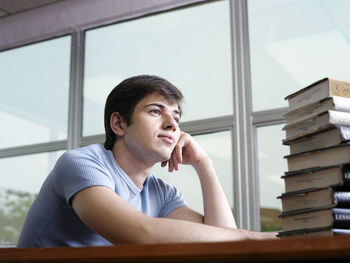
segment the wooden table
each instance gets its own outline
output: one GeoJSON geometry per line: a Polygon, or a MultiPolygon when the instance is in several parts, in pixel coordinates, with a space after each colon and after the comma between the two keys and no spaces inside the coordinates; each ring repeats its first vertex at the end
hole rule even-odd
{"type": "Polygon", "coordinates": [[[30,248],[26,249],[8,248],[4,248],[0,249],[0,262],[14,262],[18,263],[31,262],[45,262],[49,263],[58,262],[92,262],[96,263],[103,262],[316,262],[320,261],[337,262],[350,262],[350,236],[339,236],[335,237],[313,238],[302,238],[256,241],[251,241],[208,243],[172,244],[146,245],[126,245],[110,247],[85,247],[75,248],[69,247],[47,248],[30,248]]]}

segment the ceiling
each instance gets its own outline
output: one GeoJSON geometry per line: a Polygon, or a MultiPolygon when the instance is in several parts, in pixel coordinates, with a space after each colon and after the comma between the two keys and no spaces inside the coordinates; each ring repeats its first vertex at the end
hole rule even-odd
{"type": "Polygon", "coordinates": [[[0,0],[0,19],[5,17],[29,10],[52,4],[58,2],[63,1],[65,0],[0,0]]]}

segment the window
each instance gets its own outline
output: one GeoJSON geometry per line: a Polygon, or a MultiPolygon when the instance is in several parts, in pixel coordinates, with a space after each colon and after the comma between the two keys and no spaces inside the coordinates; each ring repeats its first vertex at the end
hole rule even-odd
{"type": "Polygon", "coordinates": [[[0,159],[1,174],[0,179],[0,244],[15,244],[17,241],[24,222],[25,217],[28,210],[46,177],[53,167],[56,161],[63,152],[54,152],[37,154],[6,158],[0,159]]]}
{"type": "Polygon", "coordinates": [[[272,125],[274,126],[258,127],[258,157],[260,181],[260,197],[261,227],[262,231],[274,231],[281,230],[281,222],[278,217],[282,211],[280,199],[276,199],[284,192],[284,181],[280,178],[287,169],[287,164],[283,157],[289,154],[289,148],[281,144],[284,134],[282,130],[283,125],[272,125]]]}
{"type": "Polygon", "coordinates": [[[60,38],[2,52],[0,52],[0,75],[2,82],[0,89],[0,117],[2,121],[0,132],[0,149],[31,144],[51,142],[68,138],[67,137],[68,100],[70,51],[70,37],[60,38]]]}
{"type": "Polygon", "coordinates": [[[287,106],[284,97],[291,93],[304,87],[324,77],[333,77],[349,81],[348,67],[347,62],[350,58],[349,27],[348,13],[350,9],[350,1],[314,0],[305,0],[283,1],[275,0],[269,1],[249,0],[249,22],[252,82],[253,102],[254,111],[270,109],[287,106]]]}
{"type": "MultiPolygon", "coordinates": [[[[288,95],[324,77],[331,77],[349,81],[348,66],[350,55],[349,31],[350,27],[348,16],[350,5],[350,1],[314,0],[299,0],[287,1],[273,0],[269,1],[249,0],[248,5],[250,55],[253,110],[256,115],[264,116],[262,123],[255,122],[258,128],[258,140],[259,160],[261,216],[263,229],[266,225],[266,210],[262,210],[267,207],[281,210],[280,200],[275,198],[284,192],[284,182],[280,178],[288,168],[283,156],[289,153],[289,148],[281,144],[286,135],[282,129],[284,121],[282,116],[287,110],[287,102],[283,99],[288,95]]],[[[266,228],[275,229],[280,226],[277,221],[266,228]]]]}
{"type": "Polygon", "coordinates": [[[67,138],[68,104],[70,68],[70,36],[58,38],[6,51],[0,52],[0,75],[2,82],[0,89],[0,117],[1,121],[0,138],[0,245],[15,244],[19,236],[26,213],[44,180],[52,168],[62,151],[58,151],[65,147],[67,138]],[[56,142],[63,141],[63,145],[56,142]]]}
{"type": "Polygon", "coordinates": [[[204,119],[232,114],[232,92],[229,7],[229,1],[219,1],[189,8],[159,14],[88,31],[86,35],[86,58],[84,86],[84,111],[83,132],[84,136],[104,133],[103,116],[104,104],[109,91],[125,78],[141,74],[158,75],[165,78],[178,87],[184,94],[185,100],[183,121],[204,119]]]}

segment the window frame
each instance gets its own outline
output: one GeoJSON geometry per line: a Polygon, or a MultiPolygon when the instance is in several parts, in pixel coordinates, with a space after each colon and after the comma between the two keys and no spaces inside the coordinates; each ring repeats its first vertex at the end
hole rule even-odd
{"type": "MultiPolygon", "coordinates": [[[[252,112],[252,105],[248,23],[247,0],[228,0],[230,8],[231,43],[232,64],[233,114],[209,119],[184,122],[180,125],[181,129],[193,135],[204,134],[222,131],[231,131],[232,137],[232,163],[233,189],[234,211],[238,227],[260,232],[260,213],[259,182],[257,148],[257,127],[284,123],[283,114],[287,112],[287,108],[282,108],[258,112],[252,112]]],[[[0,149],[0,158],[3,158],[61,150],[67,150],[94,143],[104,143],[104,134],[82,137],[84,68],[85,38],[86,31],[94,28],[136,19],[149,15],[153,15],[162,12],[170,12],[176,9],[205,4],[213,1],[201,0],[185,1],[175,0],[170,4],[159,11],[159,7],[155,5],[154,9],[148,9],[147,12],[135,14],[126,14],[118,18],[107,18],[103,21],[86,25],[74,30],[70,28],[70,32],[63,34],[56,34],[54,38],[70,35],[71,39],[70,74],[68,124],[68,132],[66,140],[0,149]]],[[[48,38],[40,41],[45,41],[53,38],[48,38]]],[[[32,41],[26,44],[36,43],[32,41]]],[[[12,48],[18,48],[15,44],[12,48]]]]}

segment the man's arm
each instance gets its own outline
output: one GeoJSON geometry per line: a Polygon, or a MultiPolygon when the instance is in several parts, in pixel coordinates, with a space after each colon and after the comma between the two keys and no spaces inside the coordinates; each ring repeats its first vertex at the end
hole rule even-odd
{"type": "Polygon", "coordinates": [[[237,229],[218,227],[181,220],[177,220],[166,218],[152,218],[141,213],[119,197],[114,191],[106,187],[98,186],[94,186],[85,189],[76,194],[72,200],[73,209],[85,224],[94,231],[98,233],[114,244],[124,244],[128,243],[139,244],[166,243],[177,242],[197,242],[234,241],[246,239],[260,239],[273,238],[274,235],[270,233],[263,233],[237,229]]]}
{"type": "MultiPolygon", "coordinates": [[[[203,223],[205,224],[222,227],[236,228],[235,221],[228,201],[216,174],[213,164],[209,156],[205,152],[194,140],[191,136],[185,133],[182,133],[169,161],[168,160],[169,167],[169,171],[178,170],[178,164],[188,164],[193,166],[199,177],[203,194],[204,210],[204,214],[203,223]]],[[[196,222],[201,222],[197,212],[190,209],[182,208],[178,208],[168,215],[169,218],[189,220],[196,222]]],[[[167,164],[163,161],[162,165],[163,167],[167,164]]]]}

